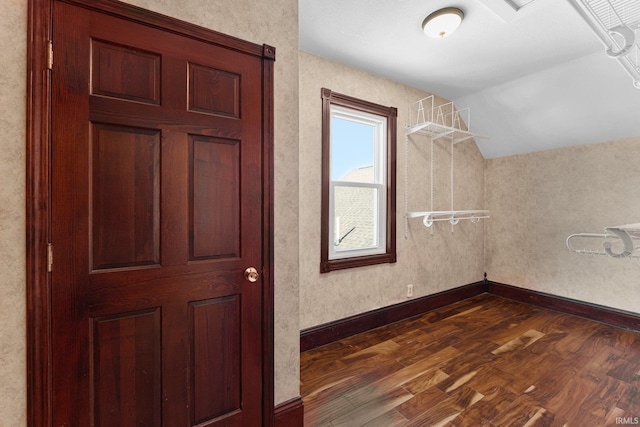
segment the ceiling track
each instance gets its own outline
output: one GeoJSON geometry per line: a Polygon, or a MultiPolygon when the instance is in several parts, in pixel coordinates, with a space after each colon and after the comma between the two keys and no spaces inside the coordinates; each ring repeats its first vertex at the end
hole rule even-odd
{"type": "Polygon", "coordinates": [[[640,1],[636,0],[568,0],[588,24],[604,45],[607,56],[617,60],[633,80],[633,85],[640,90],[640,1]]]}

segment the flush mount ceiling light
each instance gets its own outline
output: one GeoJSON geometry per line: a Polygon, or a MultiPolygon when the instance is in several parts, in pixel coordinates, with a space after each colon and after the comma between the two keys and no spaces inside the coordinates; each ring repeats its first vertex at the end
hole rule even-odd
{"type": "Polygon", "coordinates": [[[435,11],[425,18],[422,24],[423,31],[427,35],[434,38],[443,38],[451,34],[458,28],[462,21],[464,16],[462,10],[452,7],[448,7],[435,11]]]}

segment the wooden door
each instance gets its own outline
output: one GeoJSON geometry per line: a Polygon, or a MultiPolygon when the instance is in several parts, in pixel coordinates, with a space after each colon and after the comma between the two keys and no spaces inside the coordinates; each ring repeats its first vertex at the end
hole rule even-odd
{"type": "Polygon", "coordinates": [[[114,2],[108,2],[110,13],[55,0],[53,12],[52,129],[51,152],[51,241],[55,255],[51,273],[52,365],[52,418],[54,426],[263,426],[263,317],[263,276],[251,283],[244,273],[251,266],[260,274],[264,271],[265,204],[263,123],[265,119],[263,57],[114,14],[114,2]]]}

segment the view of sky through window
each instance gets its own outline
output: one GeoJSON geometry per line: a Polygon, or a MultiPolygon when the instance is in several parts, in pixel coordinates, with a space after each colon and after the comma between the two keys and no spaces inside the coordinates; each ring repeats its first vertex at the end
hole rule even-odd
{"type": "Polygon", "coordinates": [[[342,179],[355,169],[374,166],[374,126],[350,120],[340,118],[332,117],[331,122],[331,180],[337,181],[342,179]]]}

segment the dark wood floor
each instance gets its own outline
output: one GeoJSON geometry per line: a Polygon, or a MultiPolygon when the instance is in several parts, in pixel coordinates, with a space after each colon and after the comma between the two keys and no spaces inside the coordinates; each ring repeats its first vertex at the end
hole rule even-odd
{"type": "Polygon", "coordinates": [[[364,333],[305,352],[301,356],[301,388],[305,409],[305,426],[359,427],[430,426],[472,427],[489,426],[566,426],[587,427],[640,424],[640,333],[626,330],[485,294],[423,315],[364,333]]]}

